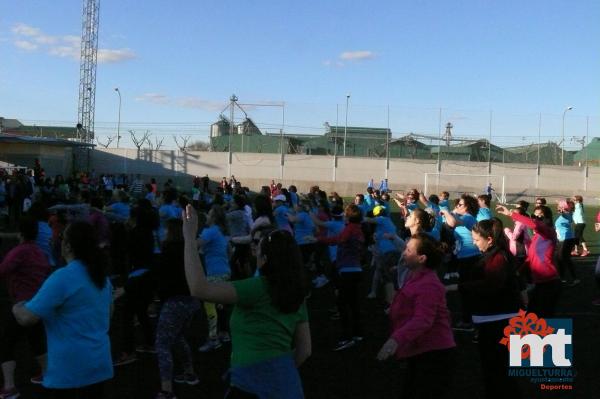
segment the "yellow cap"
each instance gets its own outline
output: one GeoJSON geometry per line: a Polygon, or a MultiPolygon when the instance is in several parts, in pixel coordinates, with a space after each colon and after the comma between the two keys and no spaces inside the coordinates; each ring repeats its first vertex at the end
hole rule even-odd
{"type": "Polygon", "coordinates": [[[373,211],[373,215],[376,216],[378,216],[384,213],[385,212],[385,208],[383,206],[379,205],[375,207],[374,207],[373,211]]]}

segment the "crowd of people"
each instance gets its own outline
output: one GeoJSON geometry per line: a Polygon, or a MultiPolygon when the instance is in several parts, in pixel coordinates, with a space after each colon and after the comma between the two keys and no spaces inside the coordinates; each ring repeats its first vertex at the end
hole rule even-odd
{"type": "MultiPolygon", "coordinates": [[[[372,181],[350,201],[314,186],[304,194],[274,181],[253,194],[232,175],[213,186],[205,175],[179,187],[170,178],[160,186],[155,179],[85,173],[66,179],[45,177],[38,161],[33,171],[0,175],[0,208],[5,209],[6,223],[18,233],[0,233],[0,238],[20,240],[0,262],[0,278],[6,282],[13,310],[2,314],[0,348],[3,382],[0,399],[16,399],[20,395],[15,383],[15,342],[25,336],[40,368],[30,382],[43,385],[47,398],[103,398],[104,383],[113,377],[114,369],[137,361],[137,353],[156,354],[161,386],[156,399],[175,399],[174,384],[200,384],[185,333],[193,316],[204,311],[207,322],[206,341],[197,349],[201,352],[216,351],[225,344],[232,347],[227,398],[303,398],[303,388],[298,368],[311,356],[310,296],[326,285],[334,287],[330,305],[331,320],[339,320],[339,338],[331,350],[342,351],[362,344],[367,316],[362,310],[365,301],[380,298],[390,321],[389,338],[375,355],[381,361],[391,358],[405,360],[408,368],[402,398],[443,397],[452,384],[457,348],[453,332],[470,334],[479,347],[486,398],[519,397],[518,385],[507,375],[508,351],[499,343],[508,320],[524,308],[544,318],[554,316],[561,291],[580,283],[572,257],[591,255],[583,237],[585,222],[582,196],[558,200],[554,212],[544,198],[537,198],[530,215],[529,202],[492,207],[491,184],[481,195],[463,194],[452,200],[449,193],[422,193],[413,187],[405,192],[392,192],[384,179],[376,190],[372,181]],[[114,323],[113,304],[122,304],[119,347],[110,344],[109,330],[114,323]],[[462,306],[454,324],[445,299],[456,291],[462,306]],[[370,291],[364,296],[360,283],[368,278],[370,291]],[[136,343],[136,325],[143,340],[136,343]],[[494,213],[510,221],[505,225],[494,213]]],[[[595,270],[600,290],[600,260],[595,270]]],[[[600,213],[594,229],[600,231],[600,213]]]]}

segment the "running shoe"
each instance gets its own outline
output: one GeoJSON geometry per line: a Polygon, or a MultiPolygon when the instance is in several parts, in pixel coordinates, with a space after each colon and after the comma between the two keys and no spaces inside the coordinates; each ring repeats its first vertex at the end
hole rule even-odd
{"type": "Polygon", "coordinates": [[[341,351],[352,347],[356,345],[356,343],[354,340],[350,339],[351,340],[342,340],[337,343],[333,350],[336,351],[341,351]]]}
{"type": "Polygon", "coordinates": [[[580,255],[581,257],[585,257],[591,254],[590,253],[588,250],[584,250],[580,255]]]}
{"type": "Polygon", "coordinates": [[[376,293],[372,292],[371,292],[367,295],[367,299],[375,299],[377,297],[376,293]]]}
{"type": "Polygon", "coordinates": [[[313,282],[315,288],[320,288],[328,284],[329,282],[328,278],[323,275],[319,276],[318,276],[313,282]]]}
{"type": "Polygon", "coordinates": [[[364,339],[364,337],[362,336],[353,336],[352,340],[356,343],[362,342],[364,339]]]}
{"type": "Polygon", "coordinates": [[[578,279],[573,280],[571,283],[568,284],[569,287],[573,287],[579,284],[580,282],[580,280],[578,279]]]}
{"type": "Polygon", "coordinates": [[[2,389],[0,391],[0,399],[16,399],[20,397],[20,394],[16,387],[12,387],[14,388],[8,390],[2,389]]]}
{"type": "Polygon", "coordinates": [[[196,385],[199,383],[199,379],[197,375],[192,373],[183,373],[185,374],[181,374],[174,377],[174,382],[177,383],[183,384],[184,383],[188,385],[196,385]]]}
{"type": "Polygon", "coordinates": [[[219,349],[222,345],[222,343],[218,340],[220,339],[208,339],[205,343],[198,348],[198,351],[204,353],[213,351],[219,349]]]}
{"type": "Polygon", "coordinates": [[[579,255],[577,251],[573,250],[572,252],[571,250],[571,256],[577,256],[579,255]]]}
{"type": "Polygon", "coordinates": [[[155,348],[152,346],[145,345],[141,345],[136,347],[136,352],[141,353],[155,354],[157,353],[155,348]]]}
{"type": "Polygon", "coordinates": [[[43,381],[43,374],[40,373],[40,374],[34,376],[30,378],[30,382],[35,385],[41,385],[43,381]]]}
{"type": "Polygon", "coordinates": [[[116,367],[130,364],[136,361],[137,361],[137,357],[135,353],[129,354],[124,352],[113,362],[113,366],[116,367]]]}

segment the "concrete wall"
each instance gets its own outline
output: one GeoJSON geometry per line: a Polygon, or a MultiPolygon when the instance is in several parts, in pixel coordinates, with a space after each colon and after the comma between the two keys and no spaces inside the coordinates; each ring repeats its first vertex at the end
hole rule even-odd
{"type": "Polygon", "coordinates": [[[34,159],[38,158],[47,176],[53,176],[60,174],[65,176],[69,175],[72,164],[72,149],[69,147],[39,144],[17,143],[2,143],[0,146],[0,161],[2,161],[29,168],[33,168],[34,164],[34,159]]]}
{"type": "MultiPolygon", "coordinates": [[[[366,184],[372,177],[376,184],[387,175],[391,190],[401,190],[410,187],[423,188],[426,173],[434,174],[438,171],[436,161],[391,159],[387,172],[385,159],[354,158],[338,158],[336,168],[332,156],[286,155],[282,167],[280,154],[233,153],[230,165],[228,153],[191,151],[184,153],[177,151],[156,151],[128,149],[97,149],[92,152],[92,166],[97,174],[112,173],[140,174],[162,180],[172,178],[188,185],[190,176],[203,176],[208,174],[211,179],[218,181],[224,176],[233,175],[254,191],[267,184],[273,179],[286,185],[294,184],[303,192],[313,185],[318,185],[328,191],[336,191],[341,195],[353,195],[364,190],[366,184]]],[[[487,163],[452,161],[443,161],[441,167],[442,176],[428,175],[428,191],[481,192],[489,180],[500,194],[503,176],[507,197],[543,195],[572,195],[581,193],[591,197],[600,194],[600,168],[590,167],[586,178],[586,168],[574,167],[542,166],[538,175],[536,166],[528,164],[492,164],[490,176],[487,163]],[[460,174],[468,176],[453,176],[447,174],[460,174]]]]}

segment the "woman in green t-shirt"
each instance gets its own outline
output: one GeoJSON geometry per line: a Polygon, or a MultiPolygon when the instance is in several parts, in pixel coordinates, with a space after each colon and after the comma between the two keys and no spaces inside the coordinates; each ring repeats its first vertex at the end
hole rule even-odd
{"type": "Polygon", "coordinates": [[[260,276],[231,282],[208,282],[202,269],[196,243],[198,224],[196,211],[189,204],[183,213],[183,230],[185,241],[185,271],[191,295],[209,302],[235,305],[231,318],[232,351],[230,376],[231,384],[226,398],[231,399],[243,397],[290,399],[303,398],[302,386],[297,368],[311,355],[311,340],[305,300],[307,290],[304,282],[302,258],[298,246],[290,233],[282,230],[276,230],[259,241],[256,254],[260,276]]]}

